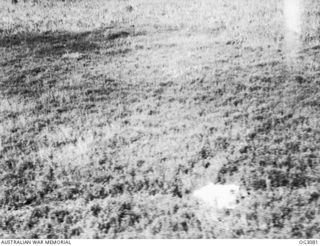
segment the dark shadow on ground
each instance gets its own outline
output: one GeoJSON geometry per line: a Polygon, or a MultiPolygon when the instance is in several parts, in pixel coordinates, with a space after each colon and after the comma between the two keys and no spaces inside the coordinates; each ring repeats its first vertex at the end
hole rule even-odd
{"type": "Polygon", "coordinates": [[[72,71],[74,66],[81,64],[85,66],[90,63],[94,63],[96,59],[96,54],[99,56],[112,56],[123,55],[131,51],[124,39],[133,34],[132,32],[118,27],[109,27],[105,28],[84,32],[61,32],[27,33],[4,36],[0,37],[0,48],[6,48],[7,55],[0,61],[0,66],[4,68],[4,77],[0,81],[0,91],[8,96],[14,95],[18,95],[26,97],[37,97],[44,91],[53,86],[54,87],[55,81],[61,80],[66,75],[72,71]]]}
{"type": "Polygon", "coordinates": [[[0,47],[4,47],[9,48],[22,47],[28,49],[34,50],[38,56],[59,56],[67,52],[69,53],[76,52],[91,52],[94,50],[99,49],[99,46],[92,41],[91,37],[93,32],[72,33],[68,32],[46,32],[39,34],[31,33],[21,34],[4,37],[0,39],[0,47]]]}
{"type": "Polygon", "coordinates": [[[112,43],[121,38],[125,38],[133,34],[131,33],[133,32],[114,26],[83,32],[60,32],[28,33],[24,33],[0,37],[0,47],[9,48],[25,48],[34,51],[39,57],[52,56],[61,56],[62,54],[75,52],[84,53],[92,52],[98,50],[106,43],[112,43]]]}

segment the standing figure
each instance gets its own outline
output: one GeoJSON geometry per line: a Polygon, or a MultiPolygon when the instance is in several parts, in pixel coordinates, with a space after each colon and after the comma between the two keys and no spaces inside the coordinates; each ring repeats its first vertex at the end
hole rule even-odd
{"type": "Polygon", "coordinates": [[[297,55],[302,45],[301,39],[302,27],[302,16],[303,0],[284,0],[284,6],[283,4],[284,12],[284,22],[285,26],[284,30],[285,44],[285,50],[287,61],[287,65],[292,68],[297,69],[297,55]]]}
{"type": "Polygon", "coordinates": [[[284,12],[286,28],[288,29],[288,31],[296,32],[297,34],[301,33],[301,19],[302,5],[302,1],[300,0],[284,0],[284,12]]]}

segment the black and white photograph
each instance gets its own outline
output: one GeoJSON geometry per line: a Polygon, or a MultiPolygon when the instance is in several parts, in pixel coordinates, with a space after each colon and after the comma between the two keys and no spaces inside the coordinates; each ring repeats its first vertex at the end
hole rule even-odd
{"type": "Polygon", "coordinates": [[[24,244],[14,240],[31,239],[47,240],[47,244],[69,244],[72,239],[298,239],[294,245],[318,244],[320,237],[320,0],[0,0],[0,234],[1,244],[24,244]]]}

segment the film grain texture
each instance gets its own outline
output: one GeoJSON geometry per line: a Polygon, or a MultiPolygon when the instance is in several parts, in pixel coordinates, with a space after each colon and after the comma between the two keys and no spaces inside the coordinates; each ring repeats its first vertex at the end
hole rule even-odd
{"type": "Polygon", "coordinates": [[[89,238],[320,238],[320,2],[315,0],[30,0],[0,0],[0,238],[27,238],[56,239],[89,238]]]}

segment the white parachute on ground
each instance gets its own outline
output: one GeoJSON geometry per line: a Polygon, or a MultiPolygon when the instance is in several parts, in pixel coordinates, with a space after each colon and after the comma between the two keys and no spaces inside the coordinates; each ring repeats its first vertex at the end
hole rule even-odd
{"type": "Polygon", "coordinates": [[[206,205],[216,210],[227,209],[233,209],[236,207],[237,203],[237,199],[239,195],[240,191],[240,187],[238,185],[232,184],[225,184],[227,185],[209,183],[209,184],[201,188],[194,191],[193,194],[194,197],[200,200],[206,205]]]}

